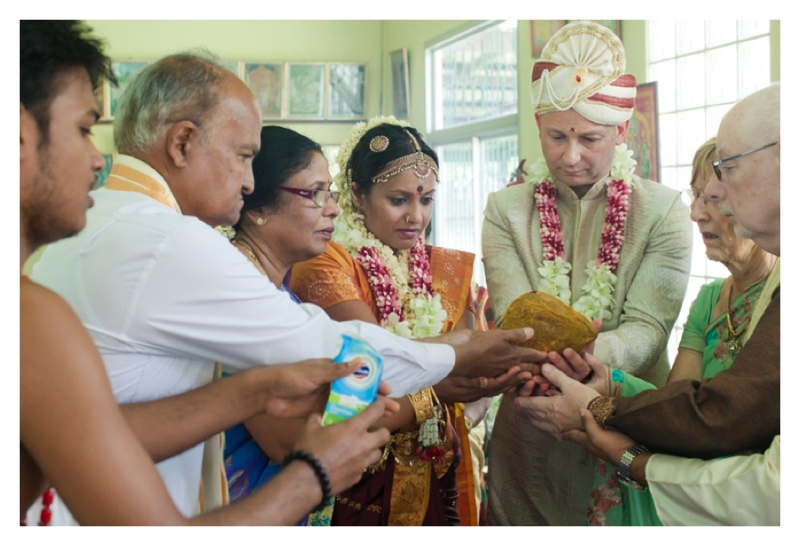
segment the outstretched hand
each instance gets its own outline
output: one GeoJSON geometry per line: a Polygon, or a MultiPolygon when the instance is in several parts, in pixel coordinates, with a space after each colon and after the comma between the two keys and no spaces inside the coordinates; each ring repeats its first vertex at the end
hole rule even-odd
{"type": "MultiPolygon", "coordinates": [[[[265,385],[262,395],[264,399],[263,406],[265,412],[273,417],[290,418],[306,417],[312,412],[323,412],[330,390],[330,384],[335,380],[349,375],[356,371],[361,364],[361,360],[355,359],[348,363],[334,364],[331,359],[317,358],[305,360],[297,363],[264,367],[248,373],[258,374],[265,385]]],[[[399,411],[399,406],[394,400],[387,400],[385,405],[387,414],[399,411]]],[[[378,392],[386,397],[392,390],[382,381],[378,392]]]]}
{"type": "Polygon", "coordinates": [[[443,403],[453,403],[457,402],[466,403],[472,402],[499,394],[513,391],[518,385],[532,379],[532,374],[526,371],[522,371],[519,366],[514,366],[508,370],[494,377],[489,378],[485,377],[472,378],[456,377],[447,377],[435,386],[437,395],[443,403]]]}
{"type": "Polygon", "coordinates": [[[542,373],[547,382],[559,390],[562,394],[554,396],[515,396],[514,401],[517,408],[522,411],[531,423],[538,428],[556,437],[569,430],[582,427],[579,414],[579,409],[587,407],[588,403],[599,395],[597,391],[567,376],[551,364],[543,364],[542,373]]]}
{"type": "Polygon", "coordinates": [[[301,436],[295,445],[295,449],[303,449],[315,456],[321,463],[329,477],[334,495],[352,486],[360,480],[365,469],[379,460],[382,454],[382,448],[390,439],[389,431],[385,428],[373,428],[377,420],[383,416],[385,399],[382,395],[371,405],[357,415],[339,423],[323,427],[320,414],[314,413],[308,419],[301,436]]]}
{"type": "Polygon", "coordinates": [[[562,440],[569,440],[579,444],[590,453],[616,466],[626,450],[636,443],[628,436],[620,432],[602,429],[595,421],[591,413],[585,409],[581,409],[579,413],[584,431],[577,429],[567,431],[558,437],[562,440]]]}
{"type": "Polygon", "coordinates": [[[540,366],[546,359],[546,354],[541,351],[518,346],[518,344],[530,339],[534,335],[533,328],[520,328],[511,330],[494,329],[486,332],[478,331],[472,331],[469,340],[453,345],[456,353],[456,363],[450,376],[459,377],[493,377],[505,373],[515,366],[519,366],[520,370],[534,374],[540,374],[540,366]]]}

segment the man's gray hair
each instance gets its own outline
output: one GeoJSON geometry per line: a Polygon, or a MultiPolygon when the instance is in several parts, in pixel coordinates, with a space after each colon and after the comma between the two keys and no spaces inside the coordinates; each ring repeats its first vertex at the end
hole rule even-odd
{"type": "Polygon", "coordinates": [[[156,142],[173,123],[184,120],[190,121],[200,128],[209,121],[220,98],[220,92],[226,77],[234,75],[219,63],[217,58],[207,51],[181,53],[167,56],[148,66],[131,81],[121,96],[113,125],[115,145],[120,153],[150,152],[156,142]]]}

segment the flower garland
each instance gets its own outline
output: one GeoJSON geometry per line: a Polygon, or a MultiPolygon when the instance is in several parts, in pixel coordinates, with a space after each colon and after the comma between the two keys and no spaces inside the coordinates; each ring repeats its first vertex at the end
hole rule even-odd
{"type": "MultiPolygon", "coordinates": [[[[614,159],[610,173],[612,179],[608,186],[606,209],[600,244],[596,260],[589,262],[585,271],[588,278],[581,290],[581,294],[573,307],[591,320],[596,318],[607,319],[611,317],[610,308],[616,304],[613,294],[617,278],[615,274],[624,240],[628,206],[628,197],[631,191],[633,173],[636,163],[626,145],[622,144],[616,147],[614,159]]],[[[540,220],[540,229],[543,248],[543,264],[538,270],[541,277],[539,289],[560,299],[569,306],[571,298],[570,281],[571,264],[565,259],[562,228],[557,206],[554,182],[544,159],[540,158],[533,166],[534,180],[539,180],[534,192],[536,204],[540,220]]]]}
{"type": "Polygon", "coordinates": [[[358,247],[345,245],[346,241],[339,241],[364,269],[378,308],[378,321],[386,329],[405,338],[421,338],[435,336],[440,334],[448,315],[442,306],[440,296],[434,292],[431,280],[430,266],[422,237],[418,238],[410,251],[401,251],[397,256],[392,249],[372,236],[372,241],[366,236],[372,233],[362,233],[361,237],[373,244],[365,244],[358,247]]]}
{"type": "Polygon", "coordinates": [[[431,280],[430,265],[422,237],[418,238],[412,249],[396,252],[377,238],[365,227],[363,215],[357,211],[353,203],[353,192],[347,180],[348,163],[355,147],[367,131],[382,124],[390,124],[404,127],[409,125],[391,116],[380,116],[365,122],[360,122],[353,127],[337,155],[337,163],[340,169],[333,181],[340,193],[339,202],[341,213],[335,220],[334,241],[344,247],[358,262],[367,274],[369,284],[378,306],[378,319],[382,327],[398,335],[408,338],[421,338],[439,335],[448,317],[442,306],[440,296],[434,292],[431,280]]]}

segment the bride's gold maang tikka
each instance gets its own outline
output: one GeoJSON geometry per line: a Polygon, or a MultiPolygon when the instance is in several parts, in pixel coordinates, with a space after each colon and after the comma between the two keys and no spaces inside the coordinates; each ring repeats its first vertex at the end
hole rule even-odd
{"type": "MultiPolygon", "coordinates": [[[[417,139],[407,129],[403,129],[408,135],[416,151],[413,153],[393,160],[386,164],[376,175],[372,180],[373,183],[386,183],[391,177],[404,171],[413,168],[417,176],[421,181],[433,171],[436,182],[439,182],[438,168],[435,161],[429,156],[423,153],[417,139]]],[[[370,142],[370,150],[376,153],[380,153],[388,148],[389,140],[386,136],[380,135],[373,138],[370,142]]]]}

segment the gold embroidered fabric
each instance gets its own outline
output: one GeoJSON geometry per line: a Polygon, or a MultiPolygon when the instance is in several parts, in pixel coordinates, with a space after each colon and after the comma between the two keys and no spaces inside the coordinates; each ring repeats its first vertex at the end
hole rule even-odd
{"type": "Polygon", "coordinates": [[[428,464],[403,465],[395,464],[391,496],[391,506],[388,523],[389,526],[420,526],[427,512],[430,495],[430,481],[432,465],[428,464]]]}
{"type": "Polygon", "coordinates": [[[448,317],[443,328],[443,332],[448,332],[453,330],[460,320],[465,310],[471,308],[472,301],[471,288],[472,271],[475,255],[470,253],[438,247],[429,247],[432,282],[435,293],[440,294],[443,309],[447,312],[448,317]]]}
{"type": "Polygon", "coordinates": [[[341,302],[357,300],[364,301],[369,305],[373,312],[377,314],[377,307],[372,296],[366,276],[361,267],[345,249],[336,243],[329,241],[325,253],[311,260],[295,264],[292,271],[290,288],[302,301],[315,304],[324,309],[329,308],[341,302]]]}

